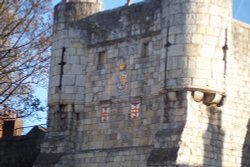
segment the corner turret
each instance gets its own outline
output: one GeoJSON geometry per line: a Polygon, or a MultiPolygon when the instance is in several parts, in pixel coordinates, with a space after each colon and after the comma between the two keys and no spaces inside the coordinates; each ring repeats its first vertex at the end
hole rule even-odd
{"type": "Polygon", "coordinates": [[[72,67],[76,65],[79,67],[78,71],[83,71],[84,66],[86,62],[83,60],[86,55],[86,47],[89,38],[87,30],[79,26],[78,27],[80,20],[99,12],[103,10],[103,5],[102,0],[62,0],[55,8],[53,34],[52,54],[51,61],[51,65],[50,76],[51,80],[49,89],[49,105],[60,104],[58,105],[70,104],[74,104],[77,98],[79,102],[84,98],[74,97],[77,92],[82,96],[83,92],[78,90],[82,90],[84,86],[84,74],[78,72],[72,67]],[[69,96],[66,98],[64,97],[69,96]]]}
{"type": "MultiPolygon", "coordinates": [[[[49,136],[58,136],[64,137],[69,136],[73,136],[72,128],[74,120],[78,118],[80,110],[83,108],[85,96],[84,94],[85,90],[85,72],[87,64],[87,46],[89,37],[88,31],[80,26],[79,25],[81,20],[98,12],[102,11],[103,7],[101,0],[63,0],[55,7],[54,18],[52,49],[50,72],[50,78],[48,96],[49,110],[48,117],[49,119],[48,124],[49,136]]],[[[45,148],[44,152],[56,149],[58,153],[72,149],[72,145],[69,144],[71,139],[70,138],[55,146],[50,148],[45,148]],[[59,145],[67,145],[67,147],[61,149],[59,145]]]]}
{"type": "Polygon", "coordinates": [[[54,13],[54,32],[63,29],[61,28],[66,28],[69,26],[67,25],[72,25],[72,22],[75,22],[80,20],[91,15],[101,11],[103,10],[103,5],[102,0],[63,0],[57,5],[56,5],[54,13]]]}
{"type": "Polygon", "coordinates": [[[202,0],[198,1],[186,1],[178,2],[165,0],[163,2],[164,10],[163,12],[166,16],[166,26],[164,31],[166,38],[166,53],[164,67],[165,65],[164,76],[163,87],[168,91],[171,89],[181,89],[198,90],[207,93],[219,93],[221,96],[225,91],[225,84],[227,73],[227,58],[231,53],[230,46],[231,36],[232,0],[227,0],[222,2],[202,0]]]}

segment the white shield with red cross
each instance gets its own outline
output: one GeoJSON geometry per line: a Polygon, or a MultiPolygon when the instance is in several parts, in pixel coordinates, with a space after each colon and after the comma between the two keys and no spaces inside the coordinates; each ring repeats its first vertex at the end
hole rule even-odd
{"type": "Polygon", "coordinates": [[[139,113],[140,103],[132,103],[131,106],[131,113],[130,114],[132,119],[137,119],[139,117],[139,113]]]}

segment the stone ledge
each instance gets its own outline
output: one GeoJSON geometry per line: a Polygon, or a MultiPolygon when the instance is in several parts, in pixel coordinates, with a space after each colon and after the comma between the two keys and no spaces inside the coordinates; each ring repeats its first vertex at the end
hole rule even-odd
{"type": "Polygon", "coordinates": [[[159,92],[159,94],[165,94],[169,92],[173,92],[186,91],[199,91],[207,93],[215,93],[223,95],[225,95],[225,90],[220,90],[215,88],[209,87],[197,86],[189,85],[191,86],[178,87],[162,88],[161,89],[159,92]]]}
{"type": "Polygon", "coordinates": [[[90,152],[105,152],[110,151],[108,152],[112,151],[116,152],[117,151],[124,151],[129,150],[133,149],[132,150],[136,149],[151,148],[149,149],[153,148],[153,145],[144,145],[140,146],[127,146],[121,147],[105,148],[98,148],[88,149],[77,151],[76,150],[73,154],[89,153],[90,152]]]}

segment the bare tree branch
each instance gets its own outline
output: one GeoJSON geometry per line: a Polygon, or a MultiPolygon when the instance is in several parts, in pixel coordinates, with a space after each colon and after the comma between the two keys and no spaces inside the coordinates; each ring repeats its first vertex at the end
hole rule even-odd
{"type": "Polygon", "coordinates": [[[52,10],[51,0],[18,0],[20,1],[12,0],[7,1],[5,0],[0,0],[0,109],[8,108],[12,110],[15,110],[21,113],[23,117],[33,115],[39,110],[43,110],[39,101],[33,94],[33,87],[41,83],[47,77],[48,65],[48,60],[50,56],[49,51],[51,41],[50,37],[51,37],[52,26],[50,18],[51,18],[52,10]]]}

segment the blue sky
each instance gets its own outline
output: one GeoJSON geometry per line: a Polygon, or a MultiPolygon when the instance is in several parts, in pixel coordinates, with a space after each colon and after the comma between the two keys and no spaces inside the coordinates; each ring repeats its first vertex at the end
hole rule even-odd
{"type": "MultiPolygon", "coordinates": [[[[233,16],[235,19],[240,20],[242,21],[250,24],[250,0],[233,0],[233,16]]],[[[128,0],[103,0],[105,9],[109,9],[117,7],[124,5],[127,1],[128,0]]],[[[59,0],[53,0],[54,5],[61,1],[59,0]]],[[[143,1],[144,0],[131,0],[135,3],[143,1]]]]}
{"type": "Polygon", "coordinates": [[[238,20],[241,20],[242,21],[250,24],[250,0],[233,0],[233,17],[238,20]]]}
{"type": "MultiPolygon", "coordinates": [[[[250,24],[250,0],[233,0],[233,17],[236,19],[250,24]]],[[[109,9],[121,6],[125,4],[127,0],[103,0],[105,9],[109,9]]],[[[36,92],[37,96],[39,96],[44,103],[46,104],[47,96],[47,90],[43,88],[39,88],[36,92]]],[[[41,116],[45,118],[38,122],[37,121],[31,122],[27,120],[25,122],[25,126],[31,125],[34,124],[42,124],[46,123],[46,114],[44,114],[41,116]]],[[[61,1],[59,0],[53,0],[53,4],[56,4],[61,1]]],[[[141,0],[133,0],[134,3],[143,1],[141,0]]]]}

